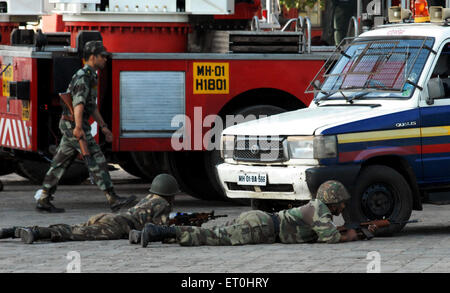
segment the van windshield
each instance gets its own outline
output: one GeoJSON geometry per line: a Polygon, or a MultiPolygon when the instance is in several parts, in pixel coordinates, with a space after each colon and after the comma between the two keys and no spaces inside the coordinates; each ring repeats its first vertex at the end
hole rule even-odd
{"type": "Polygon", "coordinates": [[[338,99],[355,96],[362,99],[371,98],[410,98],[415,89],[434,42],[434,38],[396,38],[388,39],[358,39],[346,46],[339,46],[333,55],[326,63],[306,91],[316,93],[315,100],[326,99],[338,99]]]}

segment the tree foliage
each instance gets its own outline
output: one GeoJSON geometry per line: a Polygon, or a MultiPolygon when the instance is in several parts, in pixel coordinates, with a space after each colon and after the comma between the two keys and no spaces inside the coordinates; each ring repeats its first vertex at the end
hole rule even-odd
{"type": "MultiPolygon", "coordinates": [[[[296,8],[300,10],[305,10],[306,7],[308,7],[312,8],[318,1],[319,0],[280,0],[280,5],[284,5],[288,8],[296,8]]],[[[323,8],[323,4],[321,0],[321,5],[323,8]]]]}

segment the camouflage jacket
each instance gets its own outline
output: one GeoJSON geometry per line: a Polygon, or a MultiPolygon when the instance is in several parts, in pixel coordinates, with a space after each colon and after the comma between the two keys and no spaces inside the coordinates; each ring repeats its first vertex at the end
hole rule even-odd
{"type": "Polygon", "coordinates": [[[172,210],[172,205],[164,198],[155,194],[149,194],[139,202],[133,207],[129,209],[126,213],[127,216],[132,219],[135,225],[135,229],[140,230],[143,228],[146,223],[153,223],[159,225],[168,225],[169,221],[169,216],[172,210]]]}
{"type": "Polygon", "coordinates": [[[280,218],[280,232],[279,236],[282,243],[294,243],[317,242],[337,243],[340,239],[340,234],[332,221],[332,214],[326,205],[318,199],[316,199],[303,206],[281,211],[278,214],[280,218]]]}
{"type": "MultiPolygon", "coordinates": [[[[82,127],[85,133],[90,133],[91,129],[89,119],[96,109],[97,107],[97,74],[95,70],[91,67],[89,65],[85,65],[82,69],[78,70],[73,76],[67,91],[71,93],[73,101],[73,105],[74,109],[78,104],[84,104],[83,121],[82,127]]],[[[65,107],[63,107],[63,115],[69,115],[69,110],[65,107]]]]}

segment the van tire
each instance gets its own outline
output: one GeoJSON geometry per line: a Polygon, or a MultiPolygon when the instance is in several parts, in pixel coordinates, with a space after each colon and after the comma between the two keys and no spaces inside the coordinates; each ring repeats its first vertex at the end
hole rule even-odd
{"type": "Polygon", "coordinates": [[[411,215],[412,211],[413,202],[411,189],[404,177],[397,171],[389,167],[381,165],[372,165],[362,169],[357,179],[355,188],[351,198],[343,214],[346,223],[363,222],[382,219],[388,219],[390,222],[399,224],[392,224],[388,227],[377,229],[376,236],[388,236],[398,232],[405,226],[404,222],[408,221],[411,215]]]}

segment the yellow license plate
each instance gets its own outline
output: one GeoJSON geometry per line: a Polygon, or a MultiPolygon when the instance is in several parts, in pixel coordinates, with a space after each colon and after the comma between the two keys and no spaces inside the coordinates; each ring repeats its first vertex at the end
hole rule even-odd
{"type": "Polygon", "coordinates": [[[195,62],[193,65],[193,94],[228,94],[230,85],[229,84],[229,63],[216,63],[195,62]]]}

